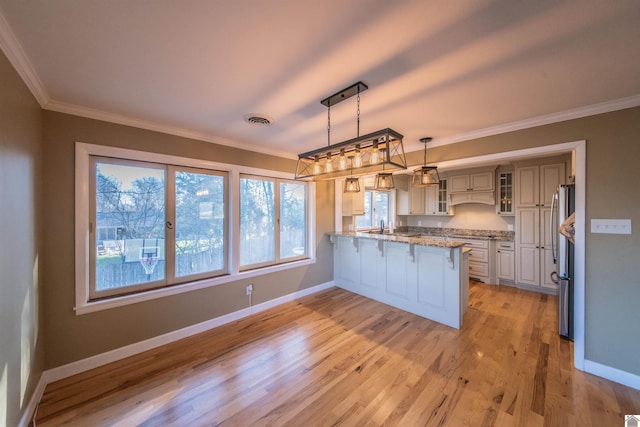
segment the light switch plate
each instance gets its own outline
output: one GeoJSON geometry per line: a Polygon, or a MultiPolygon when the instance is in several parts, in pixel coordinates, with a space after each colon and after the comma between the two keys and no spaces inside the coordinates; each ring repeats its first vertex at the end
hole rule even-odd
{"type": "Polygon", "coordinates": [[[632,234],[631,227],[631,219],[591,219],[591,233],[614,234],[632,234]]]}

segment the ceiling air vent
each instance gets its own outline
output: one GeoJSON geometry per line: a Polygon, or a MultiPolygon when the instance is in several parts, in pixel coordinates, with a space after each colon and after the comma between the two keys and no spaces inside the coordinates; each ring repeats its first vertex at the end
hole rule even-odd
{"type": "Polygon", "coordinates": [[[257,113],[250,113],[245,115],[244,114],[244,119],[247,123],[255,125],[262,125],[267,126],[273,123],[273,118],[265,114],[257,113]]]}

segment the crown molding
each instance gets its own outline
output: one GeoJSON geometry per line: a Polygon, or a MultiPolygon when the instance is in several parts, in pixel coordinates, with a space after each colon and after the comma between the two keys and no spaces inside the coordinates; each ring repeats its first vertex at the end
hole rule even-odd
{"type": "Polygon", "coordinates": [[[454,136],[434,139],[433,143],[430,144],[431,147],[447,145],[459,142],[485,137],[551,124],[595,115],[640,106],[640,94],[628,97],[600,103],[565,111],[518,121],[473,131],[454,136]]]}
{"type": "Polygon", "coordinates": [[[104,111],[56,101],[50,101],[42,108],[48,110],[103,121],[167,134],[185,138],[203,141],[230,147],[284,158],[297,159],[297,155],[291,153],[252,144],[233,141],[206,133],[189,130],[175,126],[168,125],[104,111]]]}
{"type": "Polygon", "coordinates": [[[9,60],[42,108],[51,100],[42,82],[36,73],[34,68],[23,49],[5,17],[0,10],[0,48],[9,60]]]}

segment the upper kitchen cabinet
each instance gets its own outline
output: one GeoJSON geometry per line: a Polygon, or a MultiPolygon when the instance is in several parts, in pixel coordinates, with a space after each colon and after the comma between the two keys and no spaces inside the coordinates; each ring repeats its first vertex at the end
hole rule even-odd
{"type": "Polygon", "coordinates": [[[484,192],[490,192],[494,190],[494,170],[485,171],[467,174],[449,176],[449,193],[452,194],[463,192],[477,191],[484,192]]]}
{"type": "Polygon", "coordinates": [[[445,216],[454,214],[449,206],[447,194],[447,179],[441,179],[440,184],[436,186],[419,187],[411,185],[411,177],[401,175],[394,178],[396,185],[396,215],[432,215],[445,216]]]}
{"type": "Polygon", "coordinates": [[[555,163],[531,166],[516,167],[516,207],[541,207],[550,206],[552,197],[559,185],[565,182],[565,163],[555,163]]]}
{"type": "Polygon", "coordinates": [[[514,204],[514,188],[513,171],[503,171],[498,173],[498,190],[497,213],[504,216],[511,216],[515,215],[514,204]]]}
{"type": "Polygon", "coordinates": [[[448,192],[447,188],[448,184],[448,179],[441,179],[439,184],[436,186],[430,186],[426,187],[426,215],[439,215],[444,216],[453,214],[452,210],[449,206],[448,199],[448,192]]]}
{"type": "Polygon", "coordinates": [[[359,179],[360,185],[360,191],[356,193],[342,193],[342,216],[364,215],[364,207],[365,185],[362,179],[359,179]]]}
{"type": "Polygon", "coordinates": [[[411,176],[405,175],[395,175],[394,179],[396,190],[396,215],[424,215],[426,211],[425,190],[423,187],[416,187],[411,184],[411,176]]]}

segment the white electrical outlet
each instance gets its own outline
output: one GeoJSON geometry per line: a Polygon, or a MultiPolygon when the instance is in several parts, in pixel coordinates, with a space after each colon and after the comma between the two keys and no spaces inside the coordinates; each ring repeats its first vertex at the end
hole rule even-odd
{"type": "Polygon", "coordinates": [[[422,222],[420,219],[418,222],[418,226],[422,226],[422,222]]]}
{"type": "Polygon", "coordinates": [[[508,231],[513,231],[514,227],[513,224],[508,224],[507,227],[508,231]]]}
{"type": "Polygon", "coordinates": [[[250,284],[246,286],[246,295],[251,295],[253,291],[253,284],[250,284]]]}

